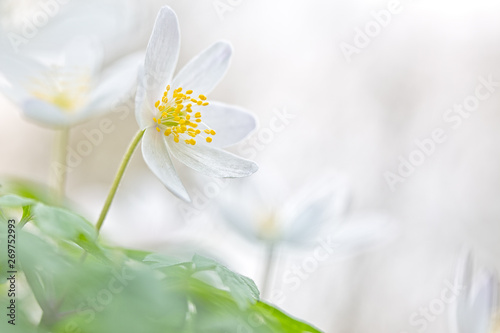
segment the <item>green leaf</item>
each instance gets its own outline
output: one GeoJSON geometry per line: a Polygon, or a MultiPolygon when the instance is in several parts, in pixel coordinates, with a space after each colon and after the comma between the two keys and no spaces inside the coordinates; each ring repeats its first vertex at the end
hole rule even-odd
{"type": "Polygon", "coordinates": [[[151,263],[150,265],[152,269],[156,269],[164,267],[167,267],[180,264],[184,262],[178,259],[169,257],[166,256],[161,254],[154,253],[146,256],[143,260],[143,261],[147,263],[151,263]]]}
{"type": "Polygon", "coordinates": [[[258,288],[252,280],[244,276],[230,270],[226,267],[220,264],[215,261],[205,257],[197,255],[195,255],[192,260],[195,265],[196,269],[207,270],[207,269],[214,270],[220,278],[222,282],[228,289],[239,307],[243,309],[254,303],[259,299],[260,295],[258,288]]]}
{"type": "Polygon", "coordinates": [[[47,204],[56,204],[50,189],[47,185],[36,182],[29,180],[12,177],[3,177],[0,181],[0,194],[13,194],[18,196],[47,204]]]}
{"type": "Polygon", "coordinates": [[[206,333],[235,332],[270,333],[278,332],[315,333],[322,332],[312,326],[296,319],[275,308],[271,305],[258,301],[246,309],[242,309],[238,307],[231,293],[223,290],[217,289],[200,281],[193,279],[188,286],[189,297],[191,301],[195,306],[194,314],[190,316],[187,325],[190,328],[182,332],[202,332],[206,333]]]}
{"type": "MultiPolygon", "coordinates": [[[[321,331],[314,327],[296,319],[286,314],[277,308],[271,305],[261,301],[260,301],[251,309],[257,317],[260,315],[265,322],[266,326],[275,328],[276,330],[279,329],[284,332],[311,333],[321,333],[321,331]]],[[[258,324],[258,319],[253,322],[258,324]]]]}
{"type": "Polygon", "coordinates": [[[79,239],[80,235],[84,235],[88,239],[97,239],[97,234],[93,226],[82,217],[64,209],[43,205],[45,204],[38,204],[34,210],[35,220],[41,231],[56,238],[60,238],[75,241],[75,242],[79,239]]]}
{"type": "Polygon", "coordinates": [[[101,249],[96,242],[97,238],[97,234],[94,227],[82,217],[68,210],[49,206],[39,203],[34,208],[34,222],[43,233],[58,241],[63,240],[73,242],[89,253],[105,263],[110,263],[106,257],[101,249]]]}
{"type": "Polygon", "coordinates": [[[32,199],[27,198],[12,194],[8,194],[0,197],[0,207],[19,207],[30,206],[36,204],[37,201],[32,199]]]}

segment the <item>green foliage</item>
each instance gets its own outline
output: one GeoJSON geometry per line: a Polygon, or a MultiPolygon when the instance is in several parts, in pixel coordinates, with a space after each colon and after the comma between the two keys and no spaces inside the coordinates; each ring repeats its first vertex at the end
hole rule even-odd
{"type": "MultiPolygon", "coordinates": [[[[190,260],[180,260],[157,254],[137,250],[108,247],[99,242],[94,227],[84,218],[66,209],[50,206],[35,199],[12,195],[0,196],[0,208],[4,213],[4,219],[0,219],[0,241],[5,245],[8,216],[17,208],[17,215],[22,214],[25,224],[16,224],[16,267],[18,271],[17,286],[22,295],[17,298],[17,317],[16,328],[0,326],[2,332],[42,332],[63,333],[78,332],[82,333],[133,332],[252,332],[256,333],[287,332],[320,332],[314,328],[259,300],[259,291],[253,281],[208,258],[196,255],[190,260]],[[42,313],[41,317],[34,315],[36,307],[42,313]]],[[[5,278],[2,278],[0,304],[3,309],[7,302],[5,278]]],[[[1,261],[3,273],[5,262],[1,261]]]]}

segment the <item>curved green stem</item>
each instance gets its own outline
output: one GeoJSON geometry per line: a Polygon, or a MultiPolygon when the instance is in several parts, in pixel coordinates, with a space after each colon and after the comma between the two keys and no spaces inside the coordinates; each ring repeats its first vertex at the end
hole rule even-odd
{"type": "Polygon", "coordinates": [[[55,194],[55,199],[57,204],[61,204],[64,200],[67,175],[67,144],[68,146],[70,127],[65,127],[57,131],[55,146],[54,160],[53,167],[53,171],[55,194]]]}
{"type": "Polygon", "coordinates": [[[96,226],[97,234],[100,230],[108,212],[112,202],[122,178],[126,168],[132,156],[135,149],[142,138],[144,134],[145,130],[140,130],[135,136],[131,142],[126,153],[125,154],[119,168],[104,205],[102,209],[98,220],[96,226]]]}

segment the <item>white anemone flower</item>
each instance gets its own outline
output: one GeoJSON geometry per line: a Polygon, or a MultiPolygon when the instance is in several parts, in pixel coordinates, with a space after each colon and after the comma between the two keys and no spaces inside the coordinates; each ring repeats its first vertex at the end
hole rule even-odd
{"type": "Polygon", "coordinates": [[[470,252],[465,252],[461,257],[457,266],[455,281],[455,286],[460,290],[456,302],[452,302],[452,307],[450,312],[452,332],[457,333],[488,333],[492,327],[493,321],[497,308],[498,282],[496,274],[484,268],[474,272],[473,265],[473,260],[470,252]]]}
{"type": "Polygon", "coordinates": [[[178,176],[172,161],[173,157],[196,171],[212,177],[244,177],[253,174],[258,168],[256,164],[220,149],[232,145],[245,138],[257,126],[254,116],[242,108],[208,100],[207,96],[224,75],[228,67],[232,51],[231,45],[225,42],[217,42],[199,54],[173,77],[178,58],[180,46],[180,35],[177,17],[169,7],[163,7],[159,13],[147,48],[144,67],[139,79],[136,101],[136,115],[139,126],[144,132],[142,151],[145,162],[151,170],[173,194],[186,201],[190,201],[189,196],[178,176]]]}
{"type": "Polygon", "coordinates": [[[111,110],[134,86],[140,61],[143,57],[143,53],[136,53],[122,58],[101,71],[101,59],[102,53],[98,43],[82,37],[68,43],[59,59],[47,59],[43,62],[37,59],[6,53],[0,55],[0,74],[4,79],[3,85],[0,80],[0,91],[9,99],[20,107],[23,114],[29,120],[50,127],[67,127],[84,121],[90,118],[111,110]]]}
{"type": "Polygon", "coordinates": [[[248,182],[241,183],[235,191],[229,191],[220,199],[219,210],[224,220],[240,234],[251,241],[263,242],[269,245],[284,243],[299,245],[307,245],[313,242],[315,237],[333,225],[334,230],[339,227],[347,210],[350,199],[346,182],[331,176],[320,177],[320,181],[309,183],[299,190],[289,191],[286,185],[280,183],[277,177],[261,174],[248,182]]]}

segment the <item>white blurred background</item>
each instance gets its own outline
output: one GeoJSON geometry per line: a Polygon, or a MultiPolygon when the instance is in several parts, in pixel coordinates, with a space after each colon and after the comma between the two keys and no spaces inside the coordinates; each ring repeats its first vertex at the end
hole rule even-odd
{"type": "MultiPolygon", "coordinates": [[[[280,248],[272,291],[284,291],[285,298],[268,298],[293,315],[310,322],[327,332],[378,332],[383,333],[448,332],[447,309],[427,321],[425,328],[410,321],[412,315],[438,298],[452,276],[456,256],[463,245],[473,248],[482,266],[499,267],[500,203],[500,133],[499,129],[500,85],[456,130],[442,118],[446,111],[475,93],[481,77],[500,81],[500,4],[495,1],[399,1],[399,10],[361,49],[347,58],[340,46],[355,45],[356,31],[375,21],[372,13],[387,9],[391,1],[294,1],[230,0],[138,1],[114,1],[86,2],[90,14],[103,14],[108,25],[96,30],[105,36],[107,28],[123,34],[106,40],[105,58],[108,62],[129,51],[145,49],[157,10],[164,4],[173,7],[179,18],[182,39],[179,66],[185,64],[190,58],[220,38],[232,42],[235,52],[229,72],[209,98],[245,107],[255,113],[261,126],[251,138],[230,150],[258,162],[261,174],[296,189],[324,174],[334,173],[349,183],[352,197],[349,214],[382,214],[397,222],[398,237],[357,255],[333,255],[302,280],[298,290],[287,289],[282,277],[292,264],[311,256],[312,249],[280,248]],[[436,128],[443,128],[447,137],[404,182],[397,183],[392,191],[384,176],[388,171],[397,174],[401,155],[405,160],[418,148],[414,140],[425,140],[436,128]],[[280,131],[268,131],[277,114],[293,114],[280,131]],[[116,13],[107,6],[118,6],[116,13]]],[[[185,251],[208,253],[227,264],[231,268],[261,283],[263,247],[240,237],[217,217],[214,207],[220,194],[236,190],[231,182],[215,182],[183,167],[177,168],[196,204],[190,206],[181,203],[161,185],[146,166],[138,149],[125,176],[106,221],[102,236],[112,244],[161,251],[185,251]],[[210,186],[216,189],[212,199],[201,194],[210,186]]],[[[138,128],[132,112],[125,117],[109,114],[115,128],[68,176],[67,192],[78,212],[95,222],[124,151],[138,128]]],[[[47,184],[49,180],[53,131],[31,123],[22,117],[19,108],[0,95],[0,175],[21,177],[47,184]]],[[[79,2],[72,0],[21,50],[27,54],[58,49],[43,43],[43,35],[79,2]]],[[[73,128],[70,143],[74,149],[85,137],[82,132],[98,128],[99,118],[73,128]]],[[[4,5],[1,10],[5,30],[12,15],[4,5]]],[[[32,11],[41,1],[22,1],[32,11]]],[[[71,37],[61,33],[60,42],[71,37]]]]}

